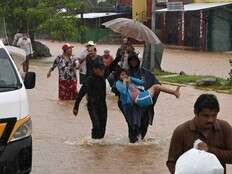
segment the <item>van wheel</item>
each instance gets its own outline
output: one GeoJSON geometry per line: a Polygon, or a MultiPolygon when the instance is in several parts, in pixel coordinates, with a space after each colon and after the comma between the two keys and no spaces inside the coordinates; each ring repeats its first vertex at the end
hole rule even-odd
{"type": "Polygon", "coordinates": [[[31,89],[35,87],[36,76],[35,72],[27,72],[25,75],[24,82],[24,86],[25,84],[26,89],[31,89]]]}

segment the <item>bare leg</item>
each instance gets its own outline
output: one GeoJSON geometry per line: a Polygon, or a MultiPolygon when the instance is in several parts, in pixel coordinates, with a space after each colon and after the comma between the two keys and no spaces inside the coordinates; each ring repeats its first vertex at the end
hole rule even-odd
{"type": "Polygon", "coordinates": [[[23,63],[23,72],[28,72],[29,68],[29,56],[27,56],[25,61],[23,63]]]}
{"type": "Polygon", "coordinates": [[[148,89],[152,97],[156,94],[161,91],[166,93],[174,95],[177,99],[178,98],[180,97],[180,86],[177,87],[176,90],[175,90],[168,88],[165,87],[161,85],[153,85],[152,87],[148,89]]]}

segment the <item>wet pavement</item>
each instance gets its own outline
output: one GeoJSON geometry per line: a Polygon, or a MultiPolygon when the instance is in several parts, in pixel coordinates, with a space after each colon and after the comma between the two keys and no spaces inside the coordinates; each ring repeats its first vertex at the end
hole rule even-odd
{"type": "MultiPolygon", "coordinates": [[[[206,91],[195,90],[191,87],[185,87],[181,89],[182,94],[180,100],[167,94],[161,94],[155,107],[156,113],[153,126],[149,128],[146,140],[133,145],[128,143],[127,134],[127,127],[124,118],[117,108],[116,99],[113,95],[108,95],[107,99],[108,109],[108,120],[105,140],[96,141],[90,140],[90,133],[91,123],[86,108],[86,99],[82,100],[78,117],[73,117],[72,112],[73,102],[62,102],[57,99],[58,84],[57,77],[57,70],[54,71],[50,79],[45,78],[50,65],[46,60],[41,61],[33,61],[30,68],[37,73],[37,81],[36,88],[28,91],[29,96],[31,113],[33,117],[33,169],[32,174],[62,174],[66,173],[73,174],[81,173],[86,174],[100,174],[104,173],[125,174],[152,174],[156,173],[163,174],[169,174],[165,165],[169,145],[172,132],[177,125],[193,117],[193,104],[198,96],[206,91]]],[[[230,95],[216,93],[207,91],[217,95],[221,105],[221,111],[218,117],[226,120],[232,125],[232,119],[231,115],[232,111],[232,96],[230,95]]],[[[164,58],[163,66],[169,70],[175,70],[167,63],[177,60],[184,58],[184,54],[174,50],[166,50],[165,55],[173,55],[172,57],[164,58]]],[[[60,43],[48,43],[52,48],[53,53],[57,52],[62,44],[60,43]]],[[[198,68],[193,62],[191,68],[186,68],[190,72],[198,68]]],[[[215,64],[219,64],[223,58],[213,59],[215,64]]],[[[206,64],[201,67],[205,67],[205,74],[207,69],[211,70],[213,66],[207,67],[206,64]]],[[[102,50],[106,47],[98,45],[98,51],[102,50]]],[[[178,66],[182,70],[187,67],[185,63],[181,68],[177,61],[178,66]]],[[[113,54],[117,46],[107,46],[107,48],[114,48],[113,54]]],[[[228,173],[232,173],[232,168],[228,167],[228,173]]],[[[227,71],[220,71],[220,76],[227,71]]],[[[204,71],[199,70],[198,73],[204,74],[204,71]]],[[[207,73],[215,73],[215,71],[210,71],[207,73]]],[[[83,46],[77,46],[82,50],[83,46]]],[[[203,59],[200,55],[198,59],[203,59]]],[[[202,62],[207,63],[207,61],[202,62]]]]}

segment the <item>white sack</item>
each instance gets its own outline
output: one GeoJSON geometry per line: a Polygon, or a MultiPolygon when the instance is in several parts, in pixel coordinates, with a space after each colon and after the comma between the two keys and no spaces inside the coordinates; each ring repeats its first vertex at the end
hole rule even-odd
{"type": "Polygon", "coordinates": [[[206,152],[201,150],[195,149],[193,148],[181,155],[178,159],[176,163],[175,174],[224,174],[224,169],[219,161],[215,155],[211,153],[206,152]]]}

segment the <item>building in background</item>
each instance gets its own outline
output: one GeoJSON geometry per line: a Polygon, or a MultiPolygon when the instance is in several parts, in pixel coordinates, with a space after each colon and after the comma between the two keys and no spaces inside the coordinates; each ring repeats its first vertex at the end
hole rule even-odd
{"type": "Polygon", "coordinates": [[[132,0],[117,0],[117,3],[121,5],[126,5],[131,6],[132,4],[132,0]]]}
{"type": "Polygon", "coordinates": [[[209,51],[227,51],[232,50],[232,1],[224,2],[210,0],[208,1],[201,0],[197,0],[191,3],[184,1],[184,11],[172,11],[169,9],[165,9],[157,10],[157,29],[159,32],[159,36],[163,43],[170,45],[177,45],[194,49],[198,50],[209,51]]]}
{"type": "MultiPolygon", "coordinates": [[[[168,0],[168,4],[178,2],[182,2],[184,9],[183,11],[174,11],[171,9],[167,9],[167,5],[166,0],[156,0],[156,33],[164,44],[169,45],[181,46],[179,47],[207,51],[228,51],[232,50],[232,0],[168,0]]],[[[149,27],[151,23],[152,7],[152,0],[132,0],[132,14],[133,18],[140,21],[144,23],[149,27]]]]}
{"type": "Polygon", "coordinates": [[[148,19],[147,10],[148,12],[147,7],[147,0],[132,0],[132,15],[133,19],[137,20],[141,22],[147,22],[148,19]]]}
{"type": "MultiPolygon", "coordinates": [[[[88,42],[86,41],[92,40],[95,42],[103,42],[110,43],[108,42],[115,43],[120,43],[121,41],[121,35],[118,33],[113,32],[111,29],[105,28],[102,24],[102,23],[118,18],[122,17],[121,18],[125,17],[127,18],[131,16],[132,15],[125,13],[107,12],[103,12],[99,13],[84,13],[83,16],[83,22],[85,27],[86,25],[86,31],[82,33],[82,35],[81,36],[78,32],[76,37],[78,42],[81,42],[81,39],[83,39],[83,42],[88,42]]],[[[76,18],[80,18],[81,17],[79,13],[76,18]]]]}

